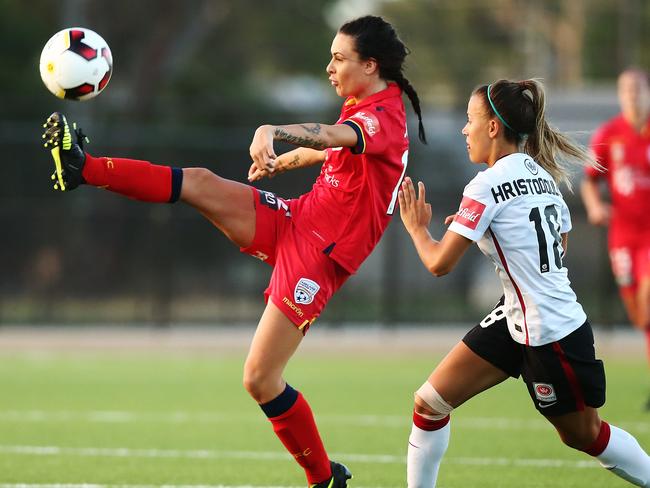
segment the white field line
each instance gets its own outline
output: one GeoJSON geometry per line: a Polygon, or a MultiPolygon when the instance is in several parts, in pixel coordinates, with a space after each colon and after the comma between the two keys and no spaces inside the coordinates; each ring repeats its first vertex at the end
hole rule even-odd
{"type": "MultiPolygon", "coordinates": [[[[91,411],[85,412],[63,411],[55,412],[34,410],[30,411],[0,411],[0,422],[76,422],[99,423],[159,423],[180,424],[191,423],[206,424],[231,423],[235,421],[249,422],[257,418],[263,418],[262,414],[257,415],[236,413],[228,414],[175,412],[167,413],[154,413],[150,412],[140,413],[124,411],[91,411]]],[[[491,430],[545,430],[553,427],[543,418],[521,419],[490,417],[466,417],[452,415],[453,428],[491,430]]],[[[411,421],[410,416],[372,415],[317,415],[317,422],[363,427],[402,428],[410,427],[411,421]]],[[[638,434],[650,432],[650,422],[624,422],[615,422],[615,425],[638,434]]]]}
{"type": "Polygon", "coordinates": [[[88,483],[78,484],[64,484],[60,483],[52,484],[28,484],[18,483],[14,484],[0,483],[0,488],[302,488],[304,487],[281,486],[240,485],[181,485],[138,485],[116,484],[112,485],[104,484],[92,484],[88,483]]]}
{"type": "MultiPolygon", "coordinates": [[[[30,483],[16,483],[12,484],[6,483],[0,483],[0,488],[305,488],[302,486],[285,486],[239,485],[182,485],[184,484],[174,485],[169,484],[161,485],[151,485],[105,484],[84,483],[80,484],[58,483],[46,483],[42,484],[30,483]]],[[[386,488],[384,487],[355,487],[356,488],[386,488]]]]}
{"type": "MultiPolygon", "coordinates": [[[[287,452],[271,451],[231,451],[197,450],[153,449],[112,448],[85,447],[81,448],[75,448],[56,446],[34,446],[0,445],[0,453],[6,454],[42,456],[117,457],[167,459],[173,458],[194,459],[247,459],[265,461],[292,460],[291,456],[287,452]]],[[[447,464],[493,466],[553,468],[571,468],[575,469],[594,468],[600,466],[594,461],[589,459],[577,461],[573,461],[558,459],[530,459],[495,457],[449,457],[444,459],[447,464]]],[[[331,453],[332,457],[347,462],[354,462],[372,464],[406,464],[406,457],[402,455],[378,454],[331,453]]]]}

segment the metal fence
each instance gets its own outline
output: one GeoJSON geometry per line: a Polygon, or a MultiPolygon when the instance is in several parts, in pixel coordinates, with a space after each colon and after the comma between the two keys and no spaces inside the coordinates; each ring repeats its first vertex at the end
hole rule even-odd
{"type": "MultiPolygon", "coordinates": [[[[32,323],[57,324],[112,323],[149,323],[162,325],[185,323],[227,324],[257,321],[264,306],[262,293],[270,275],[270,267],[242,254],[194,210],[182,205],[151,205],[125,199],[95,188],[82,188],[69,194],[56,193],[50,188],[48,156],[38,147],[40,121],[4,121],[0,123],[0,139],[3,149],[3,177],[0,181],[0,253],[3,263],[0,278],[0,324],[32,323]]],[[[319,320],[333,324],[365,322],[382,324],[476,322],[502,294],[490,264],[473,248],[451,274],[437,280],[423,269],[397,214],[379,245],[360,270],[333,299],[319,320]]],[[[254,128],[193,127],[186,130],[201,137],[170,137],[159,127],[117,125],[113,128],[85,121],[87,131],[93,135],[92,153],[134,157],[170,164],[206,166],[223,176],[244,181],[249,159],[247,150],[254,128]]],[[[434,213],[432,235],[442,237],[444,217],[456,210],[464,185],[478,169],[467,161],[460,129],[464,123],[463,113],[429,113],[425,120],[431,144],[424,148],[413,137],[409,173],[427,184],[434,213]]],[[[566,262],[578,296],[595,323],[621,323],[626,321],[609,269],[605,244],[605,231],[588,226],[578,195],[565,192],[575,222],[566,262]]],[[[549,94],[551,119],[559,126],[584,141],[597,124],[617,111],[612,86],[604,90],[549,94]]],[[[264,182],[258,186],[288,198],[309,190],[318,170],[308,169],[264,182]]]]}

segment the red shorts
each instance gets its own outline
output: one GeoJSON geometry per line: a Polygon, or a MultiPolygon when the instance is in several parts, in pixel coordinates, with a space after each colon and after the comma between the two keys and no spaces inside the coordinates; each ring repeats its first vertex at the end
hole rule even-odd
{"type": "Polygon", "coordinates": [[[650,232],[646,231],[630,232],[624,232],[612,226],[609,233],[609,252],[610,260],[614,276],[622,293],[635,293],[640,281],[644,279],[650,278],[650,232]]]}
{"type": "Polygon", "coordinates": [[[271,193],[253,188],[256,217],[256,227],[254,241],[248,248],[241,248],[242,252],[249,254],[274,267],[269,285],[264,293],[266,302],[270,299],[304,334],[319,315],[332,295],[340,288],[351,274],[305,239],[295,228],[288,202],[271,193]]]}

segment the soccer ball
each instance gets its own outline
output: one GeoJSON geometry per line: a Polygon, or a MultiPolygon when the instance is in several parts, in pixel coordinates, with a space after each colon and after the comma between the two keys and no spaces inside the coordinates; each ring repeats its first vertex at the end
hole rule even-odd
{"type": "Polygon", "coordinates": [[[112,56],[109,46],[101,36],[89,29],[78,27],[64,29],[52,36],[43,48],[40,59],[40,75],[45,85],[51,93],[62,99],[87,100],[96,96],[105,88],[109,81],[112,73],[112,56]]]}

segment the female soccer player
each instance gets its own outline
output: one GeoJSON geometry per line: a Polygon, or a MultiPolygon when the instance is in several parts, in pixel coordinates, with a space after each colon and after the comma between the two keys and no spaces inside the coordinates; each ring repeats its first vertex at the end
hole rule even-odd
{"type": "Polygon", "coordinates": [[[420,181],[417,196],[412,181],[406,177],[399,194],[401,217],[426,268],[437,277],[450,272],[473,242],[494,262],[505,294],[495,309],[463,338],[440,363],[416,394],[412,431],[409,439],[407,476],[409,488],[434,487],[440,463],[449,441],[451,411],[475,395],[511,377],[522,376],[535,407],[556,429],[565,444],[597,458],[605,468],[638,486],[650,486],[650,458],[630,434],[601,420],[597,409],[605,403],[605,378],[603,364],[595,356],[591,326],[569,283],[563,260],[571,223],[568,209],[559,190],[560,182],[568,183],[564,160],[595,164],[589,153],[547,125],[543,86],[533,79],[517,82],[502,80],[476,88],[468,102],[468,122],[463,129],[470,161],[488,166],[465,187],[458,212],[445,220],[449,227],[441,241],[434,241],[427,229],[432,211],[425,199],[425,187],[420,181]]]}
{"type": "MultiPolygon", "coordinates": [[[[611,266],[629,319],[646,337],[648,361],[650,358],[650,221],[648,217],[650,210],[650,81],[647,73],[639,69],[629,69],[622,72],[618,79],[618,97],[622,113],[605,123],[594,133],[590,146],[598,161],[608,172],[602,172],[590,167],[586,168],[581,190],[589,221],[595,225],[609,225],[608,243],[611,266]],[[600,189],[600,182],[603,178],[606,182],[611,200],[611,205],[603,200],[600,189]]],[[[650,397],[645,407],[650,410],[650,397]]]]}
{"type": "Polygon", "coordinates": [[[284,200],[271,193],[224,179],[204,168],[172,168],[124,158],[92,157],[79,146],[80,134],[70,129],[63,115],[55,113],[46,122],[46,147],[51,147],[55,161],[57,186],[64,191],[83,183],[104,188],[132,198],[150,202],[173,202],[179,199],[197,209],[239,248],[274,267],[265,296],[267,303],[252,342],[244,369],[244,386],[272,423],[276,435],[304,469],[310,487],[345,487],[351,475],[344,465],[329,461],[309,406],[304,397],[283,380],[284,368],[308,329],[328,301],[371,252],[385,230],[396,205],[398,189],[407,167],[408,141],[402,91],[407,94],[418,116],[420,140],[425,141],[418,95],[401,71],[408,51],[390,24],[379,17],[367,16],[343,24],[331,44],[331,59],[326,69],[335,92],[345,99],[339,120],[333,126],[315,123],[280,126],[259,126],[249,149],[253,162],[248,172],[249,181],[300,167],[322,164],[321,172],[310,192],[295,200],[284,200]],[[273,145],[275,139],[302,147],[277,157],[273,145]]]}

